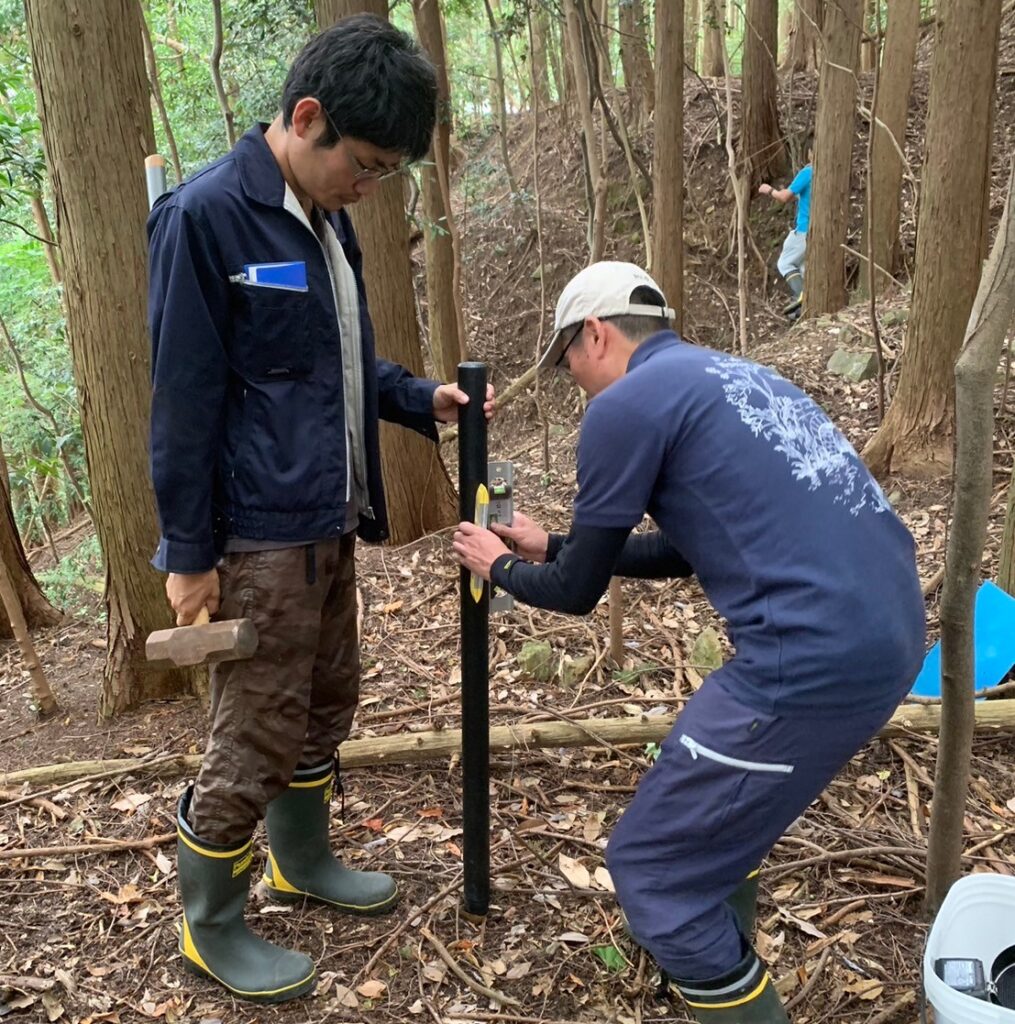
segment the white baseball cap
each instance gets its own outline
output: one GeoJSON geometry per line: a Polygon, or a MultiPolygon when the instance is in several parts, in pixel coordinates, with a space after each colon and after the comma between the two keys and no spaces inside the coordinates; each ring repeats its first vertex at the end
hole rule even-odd
{"type": "Polygon", "coordinates": [[[602,319],[626,315],[644,316],[672,319],[676,316],[674,310],[665,304],[661,306],[632,303],[629,298],[638,287],[648,287],[663,296],[662,290],[649,274],[635,264],[615,261],[600,261],[585,268],[573,277],[563,289],[556,306],[553,339],[538,364],[539,369],[554,366],[559,360],[565,346],[566,328],[575,327],[589,317],[602,319]]]}

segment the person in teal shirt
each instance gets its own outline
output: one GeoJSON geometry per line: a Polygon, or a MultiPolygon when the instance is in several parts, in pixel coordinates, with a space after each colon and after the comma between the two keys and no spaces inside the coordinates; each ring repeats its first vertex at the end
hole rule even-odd
{"type": "Polygon", "coordinates": [[[797,200],[796,220],[794,227],[786,236],[778,262],[778,271],[784,278],[792,294],[792,301],[782,310],[792,321],[799,318],[802,305],[807,234],[809,223],[812,175],[813,139],[809,136],[806,141],[807,164],[800,169],[787,188],[775,189],[770,183],[762,183],[759,187],[759,193],[784,204],[793,199],[797,200]]]}

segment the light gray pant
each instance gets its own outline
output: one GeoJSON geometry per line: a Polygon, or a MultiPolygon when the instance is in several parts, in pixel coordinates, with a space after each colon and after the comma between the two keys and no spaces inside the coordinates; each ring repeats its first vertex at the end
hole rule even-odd
{"type": "Polygon", "coordinates": [[[807,238],[806,234],[792,229],[786,237],[782,248],[777,267],[780,275],[786,278],[795,272],[803,275],[806,252],[807,238]]]}

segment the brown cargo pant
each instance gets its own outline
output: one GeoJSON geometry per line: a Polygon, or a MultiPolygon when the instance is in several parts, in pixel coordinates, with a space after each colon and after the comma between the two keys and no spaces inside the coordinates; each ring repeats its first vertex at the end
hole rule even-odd
{"type": "Polygon", "coordinates": [[[360,664],[355,581],[355,533],[303,547],[226,554],[219,566],[221,601],[217,618],[251,617],[259,635],[258,649],[251,659],[219,664],[211,672],[211,731],[191,802],[190,824],[199,837],[211,843],[233,845],[247,841],[269,802],[287,787],[297,766],[310,767],[330,760],[349,733],[358,700],[360,664]]]}

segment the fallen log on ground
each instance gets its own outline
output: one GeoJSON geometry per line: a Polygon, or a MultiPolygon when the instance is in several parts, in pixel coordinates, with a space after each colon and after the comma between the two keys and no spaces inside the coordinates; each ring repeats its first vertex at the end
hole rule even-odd
{"type": "MultiPolygon", "coordinates": [[[[490,728],[490,751],[498,751],[626,744],[637,745],[661,741],[673,726],[674,715],[638,716],[620,718],[546,721],[513,725],[497,725],[490,728]]],[[[70,762],[19,770],[0,775],[0,788],[9,789],[26,784],[68,784],[99,775],[122,774],[148,774],[171,778],[197,769],[202,759],[200,754],[166,755],[147,761],[139,758],[70,762]]],[[[461,729],[448,729],[359,739],[345,742],[340,750],[343,769],[371,765],[416,763],[445,758],[461,752],[461,729]]],[[[935,734],[940,730],[941,704],[935,705],[902,705],[878,735],[884,739],[913,733],[935,734]]],[[[976,707],[976,732],[1015,732],[1015,699],[980,701],[976,707]]]]}

